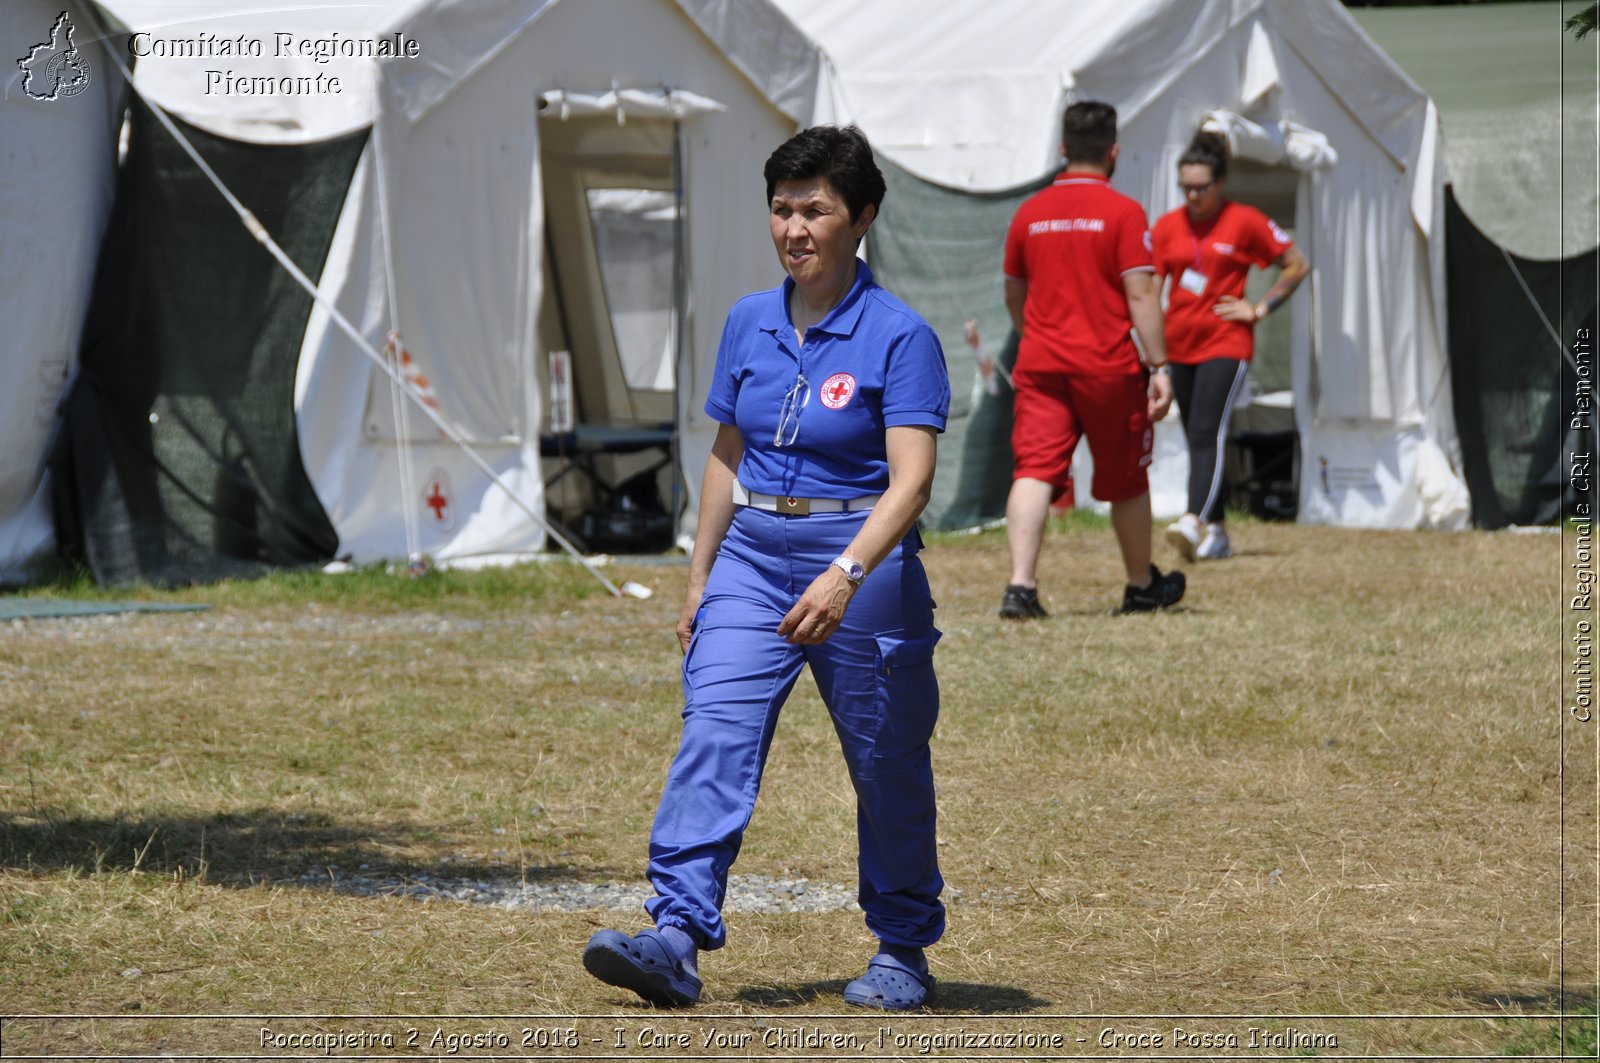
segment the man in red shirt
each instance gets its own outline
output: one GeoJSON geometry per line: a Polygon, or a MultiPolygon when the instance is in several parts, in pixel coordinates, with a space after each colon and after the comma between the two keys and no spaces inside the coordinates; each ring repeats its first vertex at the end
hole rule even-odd
{"type": "Polygon", "coordinates": [[[1162,574],[1151,562],[1152,521],[1147,472],[1152,453],[1153,423],[1167,414],[1172,398],[1150,235],[1142,207],[1109,187],[1117,158],[1116,111],[1108,104],[1088,100],[1068,107],[1063,117],[1063,151],[1068,165],[1052,185],[1024,202],[1012,220],[1005,245],[1005,302],[1021,341],[1015,369],[1014,469],[1006,516],[1012,572],[999,609],[1002,619],[1031,619],[1048,615],[1038,601],[1036,571],[1049,505],[1067,486],[1072,455],[1080,438],[1087,438],[1095,463],[1092,494],[1111,505],[1112,522],[1127,573],[1122,612],[1152,611],[1177,603],[1185,592],[1183,573],[1162,574]],[[1147,358],[1143,362],[1130,332],[1136,329],[1147,358]]]}

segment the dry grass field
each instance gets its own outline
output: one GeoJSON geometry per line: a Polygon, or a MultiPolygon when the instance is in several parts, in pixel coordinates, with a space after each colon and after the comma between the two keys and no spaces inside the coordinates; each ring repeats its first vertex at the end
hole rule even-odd
{"type": "MultiPolygon", "coordinates": [[[[540,910],[356,895],[333,888],[348,874],[561,884],[636,883],[680,708],[674,624],[686,570],[680,565],[620,565],[613,573],[654,587],[652,600],[608,599],[580,569],[560,563],[485,574],[302,576],[138,596],[211,605],[207,612],[0,623],[0,1013],[3,1055],[321,1056],[329,1033],[376,1042],[327,1052],[437,1058],[808,1058],[1387,1057],[1593,1054],[1593,1021],[1547,1016],[1594,1012],[1596,896],[1594,735],[1568,721],[1562,704],[1561,555],[1555,535],[1383,533],[1244,523],[1231,562],[1192,566],[1185,607],[1157,616],[1114,617],[1121,584],[1110,530],[1083,517],[1052,529],[1041,584],[1049,621],[1005,626],[993,615],[1006,574],[1004,533],[936,537],[925,556],[940,607],[943,711],[935,746],[943,869],[951,888],[949,934],[930,955],[940,985],[927,1011],[909,1016],[848,1015],[837,994],[872,949],[858,912],[731,914],[729,948],[703,957],[706,1002],[688,1014],[661,1014],[585,975],[577,957],[598,926],[641,927],[642,912],[540,910]]],[[[824,709],[805,677],[785,714],[738,872],[841,885],[854,883],[854,806],[824,709]]]]}

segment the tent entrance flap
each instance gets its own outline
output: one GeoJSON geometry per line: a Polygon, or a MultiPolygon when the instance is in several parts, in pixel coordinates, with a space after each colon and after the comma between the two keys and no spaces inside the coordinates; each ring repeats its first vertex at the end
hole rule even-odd
{"type": "Polygon", "coordinates": [[[572,352],[578,416],[587,423],[621,425],[670,423],[674,420],[676,319],[673,279],[678,254],[673,183],[673,134],[671,122],[635,119],[619,126],[614,117],[584,117],[541,123],[541,156],[546,195],[546,222],[553,283],[546,288],[545,336],[572,352]]]}
{"type": "MultiPolygon", "coordinates": [[[[1227,475],[1234,486],[1231,504],[1264,519],[1293,519],[1296,513],[1300,471],[1292,367],[1297,344],[1305,352],[1312,332],[1307,324],[1309,291],[1302,291],[1278,312],[1270,315],[1255,326],[1253,356],[1249,372],[1249,398],[1235,409],[1230,420],[1226,453],[1227,475]]],[[[1310,199],[1306,192],[1311,177],[1290,167],[1285,160],[1270,164],[1237,157],[1229,165],[1226,194],[1230,199],[1256,207],[1280,227],[1314,264],[1316,258],[1309,245],[1313,227],[1298,223],[1300,206],[1310,199]]],[[[1249,272],[1244,298],[1258,305],[1282,272],[1275,266],[1249,272]]],[[[1308,350],[1303,361],[1310,362],[1308,350]]]]}
{"type": "Polygon", "coordinates": [[[547,283],[540,313],[540,341],[548,349],[569,350],[578,427],[576,434],[546,439],[548,502],[590,547],[659,549],[670,540],[669,500],[678,497],[672,443],[676,412],[682,303],[679,285],[684,262],[682,200],[674,184],[675,123],[651,117],[630,117],[620,125],[614,113],[568,115],[552,107],[541,124],[541,166],[546,191],[547,283]],[[647,513],[661,528],[629,545],[629,535],[603,531],[647,513]],[[590,446],[619,432],[637,443],[641,431],[660,441],[646,446],[590,446]]]}

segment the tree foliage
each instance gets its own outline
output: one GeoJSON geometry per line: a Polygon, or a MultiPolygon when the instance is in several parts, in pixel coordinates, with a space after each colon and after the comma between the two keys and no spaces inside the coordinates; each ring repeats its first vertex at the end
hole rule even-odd
{"type": "Polygon", "coordinates": [[[1600,3],[1591,3],[1588,7],[1578,12],[1568,19],[1566,25],[1567,29],[1573,32],[1575,39],[1580,41],[1597,28],[1597,7],[1600,7],[1600,3]]]}

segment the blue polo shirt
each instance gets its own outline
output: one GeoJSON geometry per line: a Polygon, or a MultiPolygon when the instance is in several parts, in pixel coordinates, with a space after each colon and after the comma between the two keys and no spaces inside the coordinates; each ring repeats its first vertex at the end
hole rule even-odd
{"type": "Polygon", "coordinates": [[[943,432],[951,398],[943,352],[935,332],[919,315],[875,283],[868,265],[858,260],[856,281],[843,300],[798,343],[788,310],[791,278],[778,288],[745,296],[729,311],[704,412],[718,422],[738,427],[745,445],[737,479],[750,490],[766,494],[821,498],[850,498],[887,491],[889,482],[885,428],[925,424],[943,432]],[[780,447],[773,444],[787,394],[803,374],[810,394],[800,411],[794,442],[780,447]]]}

